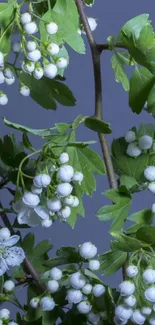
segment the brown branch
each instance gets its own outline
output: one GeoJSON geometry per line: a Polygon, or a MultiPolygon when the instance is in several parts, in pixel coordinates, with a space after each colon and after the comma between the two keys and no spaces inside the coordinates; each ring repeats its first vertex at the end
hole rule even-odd
{"type": "MultiPolygon", "coordinates": [[[[40,282],[40,278],[38,273],[35,270],[33,266],[30,261],[29,261],[27,257],[26,256],[23,262],[23,267],[27,270],[28,274],[30,274],[35,282],[36,282],[42,293],[43,292],[46,290],[46,286],[42,283],[40,282]]],[[[10,230],[12,234],[16,234],[6,214],[2,212],[1,211],[0,215],[3,222],[6,227],[10,230]]]]}
{"type": "MultiPolygon", "coordinates": [[[[109,44],[98,44],[96,45],[100,53],[105,50],[110,50],[111,49],[109,44]]],[[[128,49],[126,45],[122,43],[117,43],[117,41],[114,45],[114,48],[128,49]]]]}

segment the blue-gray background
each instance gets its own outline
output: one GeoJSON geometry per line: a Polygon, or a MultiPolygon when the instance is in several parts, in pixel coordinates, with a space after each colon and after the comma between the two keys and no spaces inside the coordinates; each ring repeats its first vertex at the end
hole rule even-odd
{"type": "MultiPolygon", "coordinates": [[[[87,45],[87,51],[86,55],[80,55],[70,50],[70,64],[66,71],[67,84],[72,90],[77,100],[77,106],[68,108],[59,106],[57,111],[45,110],[34,102],[31,98],[22,97],[19,93],[17,84],[5,88],[9,98],[8,106],[0,107],[0,117],[4,116],[11,121],[25,125],[34,128],[47,128],[52,126],[57,122],[70,122],[79,114],[86,115],[90,115],[94,114],[94,97],[92,63],[89,49],[87,45]]],[[[36,242],[50,238],[56,249],[57,247],[70,245],[75,246],[86,241],[92,241],[97,245],[99,254],[109,249],[109,245],[110,237],[108,233],[109,224],[100,222],[95,216],[97,210],[103,205],[109,203],[101,193],[108,188],[108,184],[106,176],[102,177],[96,177],[97,183],[97,189],[92,198],[84,197],[84,204],[86,212],[86,217],[78,219],[75,229],[73,230],[66,224],[57,222],[52,227],[47,229],[39,228],[34,229],[36,237],[36,242]]],[[[134,125],[138,126],[141,122],[146,123],[150,122],[154,123],[154,119],[145,112],[139,116],[132,113],[128,105],[128,93],[125,92],[120,84],[115,82],[113,72],[110,65],[110,54],[106,51],[102,56],[103,96],[103,111],[104,119],[111,124],[113,132],[108,138],[109,145],[112,139],[123,135],[128,129],[134,125]]],[[[97,30],[93,33],[98,43],[105,43],[108,36],[113,35],[117,35],[121,27],[126,21],[135,16],[142,13],[149,13],[155,27],[155,22],[154,1],[126,1],[122,0],[116,1],[110,0],[108,1],[98,0],[91,9],[87,7],[87,15],[98,19],[98,25],[97,30]]],[[[153,195],[146,191],[140,194],[134,196],[131,211],[136,211],[142,208],[149,208],[154,201],[153,195]]],[[[78,135],[78,140],[97,140],[96,134],[84,128],[80,128],[78,135]]],[[[121,271],[114,276],[104,278],[104,281],[112,286],[117,286],[121,278],[121,271]]],[[[0,119],[0,124],[1,136],[13,131],[2,124],[2,119],[0,119]]],[[[3,202],[6,206],[10,199],[7,192],[3,192],[2,197],[3,202]]],[[[33,138],[33,142],[36,148],[39,148],[40,144],[39,138],[33,138]]],[[[93,145],[93,149],[100,153],[100,147],[98,143],[93,145]]],[[[22,134],[14,132],[18,140],[22,134]]],[[[27,232],[24,229],[23,234],[27,232]]]]}

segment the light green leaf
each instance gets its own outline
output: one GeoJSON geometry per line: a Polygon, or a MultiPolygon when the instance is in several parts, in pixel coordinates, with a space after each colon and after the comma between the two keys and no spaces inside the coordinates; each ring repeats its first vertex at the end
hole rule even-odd
{"type": "Polygon", "coordinates": [[[103,282],[95,275],[97,274],[95,274],[91,271],[89,269],[85,269],[84,272],[84,274],[90,278],[92,278],[92,279],[97,281],[99,283],[103,284],[103,282]]]}
{"type": "MultiPolygon", "coordinates": [[[[124,64],[125,64],[123,59],[124,59],[123,55],[119,52],[114,51],[113,50],[114,54],[111,59],[112,68],[113,68],[115,75],[115,77],[116,81],[121,83],[124,89],[124,90],[129,91],[130,87],[128,78],[126,73],[124,69],[124,64]]],[[[124,54],[123,51],[122,53],[124,54]]]]}
{"type": "Polygon", "coordinates": [[[72,22],[76,29],[78,29],[79,21],[79,16],[76,5],[74,0],[57,0],[55,5],[53,9],[55,11],[58,13],[62,14],[65,18],[66,20],[70,20],[72,22]]]}
{"type": "Polygon", "coordinates": [[[112,205],[104,206],[98,210],[97,215],[100,221],[107,221],[113,219],[115,219],[114,220],[110,228],[110,233],[113,232],[120,231],[122,228],[126,219],[127,218],[131,203],[131,199],[130,195],[121,193],[117,190],[116,189],[112,189],[105,192],[104,195],[110,199],[114,203],[116,203],[112,205]]]}
{"type": "Polygon", "coordinates": [[[127,257],[127,253],[125,252],[119,251],[121,250],[118,250],[114,251],[109,251],[101,255],[99,255],[99,260],[101,264],[100,266],[100,270],[103,276],[109,276],[115,273],[121,268],[125,261],[127,257]]]}
{"type": "Polygon", "coordinates": [[[0,51],[1,51],[6,54],[8,54],[10,50],[11,44],[10,37],[11,31],[11,27],[10,23],[12,20],[13,19],[14,7],[13,3],[0,3],[0,23],[1,27],[0,34],[0,51]]]}
{"type": "Polygon", "coordinates": [[[128,236],[124,235],[126,234],[115,232],[111,232],[111,235],[118,240],[111,243],[113,243],[113,248],[115,248],[115,250],[118,250],[126,252],[132,252],[141,249],[141,247],[143,247],[142,243],[140,242],[136,239],[132,237],[128,236]]]}
{"type": "Polygon", "coordinates": [[[99,133],[108,134],[112,132],[111,127],[110,129],[110,124],[109,124],[94,117],[89,117],[85,119],[84,124],[86,127],[90,129],[99,133]]]}
{"type": "Polygon", "coordinates": [[[128,217],[128,220],[132,221],[139,224],[145,224],[147,225],[152,224],[153,220],[154,214],[152,211],[152,209],[143,209],[145,210],[141,210],[135,213],[134,213],[128,217]]]}
{"type": "Polygon", "coordinates": [[[152,137],[153,138],[154,138],[155,128],[155,126],[152,124],[141,124],[137,132],[137,134],[138,138],[144,135],[148,135],[152,137]]]}
{"type": "Polygon", "coordinates": [[[131,35],[135,35],[136,38],[139,38],[140,34],[140,33],[142,29],[149,21],[148,18],[149,20],[149,14],[141,14],[131,19],[126,23],[125,23],[121,29],[121,31],[122,29],[129,38],[131,35]]]}
{"type": "Polygon", "coordinates": [[[128,189],[126,190],[131,190],[132,192],[132,189],[137,189],[138,185],[138,183],[136,179],[134,177],[123,174],[120,176],[120,186],[124,186],[128,189]]]}

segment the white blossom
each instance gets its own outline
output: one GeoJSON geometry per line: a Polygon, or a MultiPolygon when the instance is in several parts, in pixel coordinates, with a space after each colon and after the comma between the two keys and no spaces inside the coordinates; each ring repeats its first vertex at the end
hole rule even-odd
{"type": "Polygon", "coordinates": [[[4,320],[8,320],[10,317],[10,311],[8,309],[4,308],[0,310],[0,319],[4,320]]]}
{"type": "Polygon", "coordinates": [[[57,212],[61,209],[62,205],[60,200],[56,198],[52,198],[54,199],[51,199],[47,201],[47,205],[48,209],[53,210],[51,211],[57,212]]]}
{"type": "Polygon", "coordinates": [[[97,25],[96,19],[95,19],[91,17],[86,18],[88,19],[88,21],[90,28],[92,32],[96,29],[97,25]]]}
{"type": "Polygon", "coordinates": [[[141,153],[142,152],[140,148],[138,147],[136,142],[131,142],[133,143],[129,143],[129,145],[128,145],[126,153],[131,157],[135,157],[135,158],[139,156],[141,153]]]}
{"type": "Polygon", "coordinates": [[[63,164],[68,162],[69,161],[69,157],[68,153],[64,152],[62,153],[61,154],[59,158],[60,163],[63,164]]]}
{"type": "Polygon", "coordinates": [[[50,311],[54,309],[55,305],[54,299],[51,297],[43,297],[40,301],[40,306],[43,311],[50,311]]]}
{"type": "Polygon", "coordinates": [[[122,297],[123,296],[129,296],[133,294],[135,290],[135,286],[134,283],[133,283],[129,281],[123,281],[123,282],[119,284],[119,291],[122,297]]]}
{"type": "Polygon", "coordinates": [[[75,172],[72,179],[73,181],[77,181],[81,186],[81,183],[83,179],[84,175],[83,177],[83,173],[79,172],[75,172]]]}
{"type": "Polygon", "coordinates": [[[151,286],[153,287],[150,287],[146,289],[144,294],[146,299],[151,302],[155,303],[155,286],[151,286]]]}
{"type": "Polygon", "coordinates": [[[39,61],[41,58],[41,54],[40,50],[37,49],[33,51],[27,53],[27,57],[30,61],[35,62],[39,61]]]}
{"type": "Polygon", "coordinates": [[[27,12],[26,12],[21,15],[21,19],[20,20],[22,24],[26,24],[32,21],[30,20],[32,19],[30,14],[27,12]]]}
{"type": "Polygon", "coordinates": [[[95,297],[99,297],[105,293],[105,287],[101,284],[97,284],[93,286],[93,293],[95,297]]]}
{"type": "Polygon", "coordinates": [[[57,173],[57,175],[59,178],[61,180],[65,182],[70,182],[74,174],[74,170],[72,166],[68,165],[64,165],[60,167],[57,173]]]}
{"type": "Polygon", "coordinates": [[[144,324],[144,323],[146,319],[147,318],[143,315],[142,314],[140,310],[138,309],[136,310],[134,310],[131,318],[132,321],[137,324],[144,324]]]}
{"type": "Polygon", "coordinates": [[[51,64],[45,65],[44,70],[44,75],[49,78],[52,79],[56,77],[57,73],[57,69],[56,65],[53,64],[53,63],[49,63],[51,64]]]}
{"type": "Polygon", "coordinates": [[[33,180],[34,185],[38,187],[47,187],[51,182],[51,177],[47,174],[38,174],[40,175],[36,175],[33,180]]]}
{"type": "Polygon", "coordinates": [[[148,284],[152,284],[155,283],[155,270],[151,269],[146,269],[143,273],[142,278],[143,276],[143,280],[148,284]]]}
{"type": "Polygon", "coordinates": [[[73,273],[71,276],[69,281],[72,287],[76,289],[81,289],[85,286],[86,282],[86,281],[80,272],[75,272],[77,273],[73,273]]]}
{"type": "Polygon", "coordinates": [[[155,204],[153,204],[152,207],[152,212],[155,213],[155,204]]]}
{"type": "Polygon", "coordinates": [[[26,47],[29,52],[31,52],[35,50],[36,50],[37,45],[35,44],[37,43],[31,40],[26,43],[26,47]]]}
{"type": "Polygon", "coordinates": [[[12,69],[11,69],[8,67],[4,69],[4,75],[6,78],[10,78],[14,77],[14,73],[13,73],[12,69]]]}
{"type": "Polygon", "coordinates": [[[58,44],[54,43],[50,43],[47,48],[47,51],[52,55],[57,55],[59,53],[60,49],[58,44]]]}
{"type": "Polygon", "coordinates": [[[140,137],[138,141],[139,143],[139,147],[144,150],[150,149],[153,143],[153,141],[152,137],[148,136],[149,135],[145,135],[141,137],[140,137]]]}
{"type": "Polygon", "coordinates": [[[141,309],[141,313],[145,316],[147,316],[151,314],[152,313],[152,309],[149,307],[142,307],[141,309]]]}
{"type": "Polygon", "coordinates": [[[77,306],[77,308],[79,312],[79,313],[84,314],[88,314],[92,308],[92,307],[89,302],[90,301],[81,301],[77,306]]]}
{"type": "Polygon", "coordinates": [[[80,302],[82,300],[83,296],[82,292],[79,290],[73,289],[71,289],[67,291],[67,294],[66,299],[67,299],[69,303],[73,303],[76,304],[80,302]]]}
{"type": "Polygon", "coordinates": [[[136,135],[134,131],[130,130],[131,131],[126,132],[125,137],[126,142],[130,143],[136,140],[136,135]]]}
{"type": "Polygon", "coordinates": [[[125,297],[124,300],[125,305],[129,306],[127,307],[131,307],[135,306],[136,302],[136,299],[134,295],[130,295],[132,296],[125,297]]]}
{"type": "Polygon", "coordinates": [[[0,53],[0,66],[3,66],[4,62],[4,55],[1,51],[0,53]]]}
{"type": "Polygon", "coordinates": [[[58,212],[58,216],[64,219],[65,221],[71,214],[71,208],[69,206],[65,206],[64,208],[59,211],[58,212]]]}
{"type": "Polygon", "coordinates": [[[132,315],[132,309],[130,308],[128,308],[123,305],[118,305],[115,309],[115,316],[117,316],[121,321],[128,320],[132,315]]]}
{"type": "Polygon", "coordinates": [[[137,266],[133,265],[129,265],[126,269],[126,274],[127,276],[132,278],[136,276],[138,274],[138,270],[137,266]]]}
{"type": "Polygon", "coordinates": [[[64,202],[68,205],[72,207],[77,207],[79,205],[79,201],[78,197],[71,195],[70,196],[65,198],[64,202]]]}
{"type": "Polygon", "coordinates": [[[20,87],[20,93],[21,95],[26,97],[30,95],[30,91],[29,87],[26,86],[24,85],[20,87]]]}
{"type": "Polygon", "coordinates": [[[25,32],[29,34],[33,34],[37,32],[38,30],[37,24],[34,22],[31,22],[24,24],[24,28],[25,32]]]}
{"type": "Polygon", "coordinates": [[[92,289],[93,288],[91,284],[88,283],[86,284],[85,285],[82,289],[82,291],[85,295],[89,295],[91,293],[92,289]]]}
{"type": "Polygon", "coordinates": [[[6,227],[2,228],[0,230],[0,241],[5,241],[9,239],[11,235],[10,230],[6,227]]]}
{"type": "Polygon", "coordinates": [[[50,274],[51,278],[58,281],[59,280],[62,278],[62,271],[58,268],[57,267],[53,267],[50,271],[50,274]]]}
{"type": "Polygon", "coordinates": [[[12,280],[9,280],[5,281],[3,285],[3,289],[7,292],[10,292],[14,290],[15,286],[14,282],[12,280]]]}
{"type": "Polygon", "coordinates": [[[5,83],[8,85],[12,85],[15,81],[15,77],[14,76],[10,78],[6,78],[5,76],[5,83]]]}
{"type": "Polygon", "coordinates": [[[58,27],[56,23],[52,22],[51,22],[47,24],[46,25],[46,29],[47,33],[51,35],[55,34],[58,30],[58,27]]]}
{"type": "Polygon", "coordinates": [[[97,247],[90,242],[86,242],[80,246],[80,255],[84,258],[86,259],[90,259],[94,257],[97,253],[97,247]]]}
{"type": "Polygon", "coordinates": [[[39,204],[40,200],[39,196],[30,192],[26,192],[23,196],[22,201],[23,201],[26,206],[27,204],[27,206],[32,208],[33,206],[33,208],[37,206],[39,204]]]}
{"type": "Polygon", "coordinates": [[[61,68],[66,68],[68,64],[68,62],[66,58],[61,57],[57,60],[56,64],[58,68],[63,69],[61,68]]]}
{"type": "Polygon", "coordinates": [[[148,166],[144,171],[144,175],[147,180],[150,181],[155,181],[155,166],[148,166]]]}
{"type": "Polygon", "coordinates": [[[0,84],[3,84],[5,80],[5,79],[4,75],[2,71],[0,71],[0,84]]]}
{"type": "Polygon", "coordinates": [[[42,67],[39,67],[35,68],[35,69],[33,73],[34,78],[38,80],[39,80],[43,77],[44,73],[43,68],[42,67]]]}
{"type": "Polygon", "coordinates": [[[1,95],[0,93],[0,105],[6,105],[8,102],[8,98],[6,94],[2,93],[1,95]]]}
{"type": "Polygon", "coordinates": [[[30,306],[35,309],[39,307],[39,305],[40,299],[37,297],[35,297],[31,299],[30,302],[30,306]]]}
{"type": "Polygon", "coordinates": [[[56,292],[59,288],[59,283],[55,280],[49,280],[47,284],[47,289],[51,292],[49,293],[53,293],[56,292]]]}
{"type": "Polygon", "coordinates": [[[155,316],[151,316],[148,321],[150,325],[155,325],[155,316]]]}
{"type": "Polygon", "coordinates": [[[88,319],[92,324],[97,325],[100,319],[100,314],[98,313],[90,312],[88,315],[88,319]]]}
{"type": "Polygon", "coordinates": [[[34,210],[37,214],[42,220],[46,220],[49,219],[49,213],[48,209],[43,206],[39,205],[35,207],[34,210]]]}
{"type": "Polygon", "coordinates": [[[155,193],[155,182],[152,182],[148,184],[148,190],[149,190],[153,193],[155,193]]]}
{"type": "Polygon", "coordinates": [[[89,268],[91,271],[95,271],[99,270],[100,266],[100,262],[97,260],[90,260],[89,263],[89,268]]]}
{"type": "Polygon", "coordinates": [[[45,219],[47,220],[42,220],[41,223],[42,226],[46,228],[49,228],[53,223],[54,222],[50,219],[45,219]]]}
{"type": "Polygon", "coordinates": [[[42,193],[42,188],[37,187],[34,185],[31,186],[31,191],[33,194],[37,194],[38,195],[42,193]]]}
{"type": "Polygon", "coordinates": [[[61,197],[66,197],[70,195],[73,189],[73,187],[70,183],[64,182],[65,183],[61,183],[57,185],[57,189],[56,190],[57,194],[61,197]]]}

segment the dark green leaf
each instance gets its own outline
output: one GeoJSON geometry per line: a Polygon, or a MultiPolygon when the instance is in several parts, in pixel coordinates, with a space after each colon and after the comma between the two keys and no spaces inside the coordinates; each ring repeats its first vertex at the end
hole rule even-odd
{"type": "Polygon", "coordinates": [[[44,264],[49,267],[51,268],[55,266],[63,265],[73,263],[79,263],[81,261],[81,257],[78,251],[73,247],[62,247],[57,251],[56,255],[58,256],[56,258],[50,259],[46,262],[44,264]]]}
{"type": "Polygon", "coordinates": [[[133,190],[131,189],[136,188],[137,190],[138,183],[134,177],[123,174],[123,175],[120,176],[120,186],[124,186],[129,190],[133,190]]]}
{"type": "Polygon", "coordinates": [[[85,5],[90,6],[90,7],[94,4],[94,0],[84,0],[85,5]]]}
{"type": "MultiPolygon", "coordinates": [[[[115,77],[116,81],[121,83],[124,89],[124,90],[129,91],[130,87],[128,78],[124,68],[124,63],[125,65],[123,58],[124,60],[124,57],[122,58],[121,52],[118,52],[114,51],[114,54],[111,59],[112,68],[113,68],[115,75],[115,77]]],[[[124,52],[123,53],[124,55],[124,52]]]]}
{"type": "Polygon", "coordinates": [[[22,242],[22,246],[25,252],[28,256],[32,255],[34,253],[33,249],[35,241],[35,238],[34,233],[28,233],[24,238],[22,242]]]}
{"type": "Polygon", "coordinates": [[[90,129],[99,133],[108,134],[112,132],[111,127],[110,129],[110,124],[106,123],[105,122],[98,119],[94,117],[89,117],[85,119],[84,124],[86,127],[90,129]]]}
{"type": "Polygon", "coordinates": [[[113,248],[116,248],[114,249],[126,252],[131,252],[139,250],[142,246],[141,242],[140,242],[136,239],[132,237],[124,235],[123,233],[111,232],[111,235],[118,240],[116,241],[118,242],[113,242],[113,248]]]}
{"type": "Polygon", "coordinates": [[[147,110],[149,114],[150,112],[153,116],[154,118],[155,116],[155,85],[154,85],[151,90],[148,96],[147,101],[147,110]]]}
{"type": "Polygon", "coordinates": [[[33,151],[36,149],[33,148],[31,143],[28,137],[26,132],[24,132],[22,137],[22,141],[25,148],[29,150],[33,151]]]}
{"type": "Polygon", "coordinates": [[[129,220],[139,224],[145,224],[147,225],[152,224],[153,220],[154,214],[152,211],[152,209],[143,209],[145,210],[141,210],[129,216],[128,219],[129,220]]]}
{"type": "Polygon", "coordinates": [[[155,226],[144,226],[146,227],[141,227],[138,231],[137,229],[136,238],[151,245],[154,244],[155,244],[155,226]]]}
{"type": "Polygon", "coordinates": [[[101,255],[99,255],[99,260],[101,264],[100,269],[100,270],[104,276],[108,276],[113,274],[119,270],[121,268],[127,257],[127,253],[125,252],[119,251],[121,250],[118,250],[114,251],[109,251],[101,255]]]}
{"type": "Polygon", "coordinates": [[[52,128],[50,129],[51,128],[45,129],[33,129],[26,127],[22,125],[21,125],[8,121],[4,116],[3,121],[4,119],[4,124],[12,128],[23,132],[27,132],[35,135],[41,136],[50,135],[51,133],[52,128]]]}

